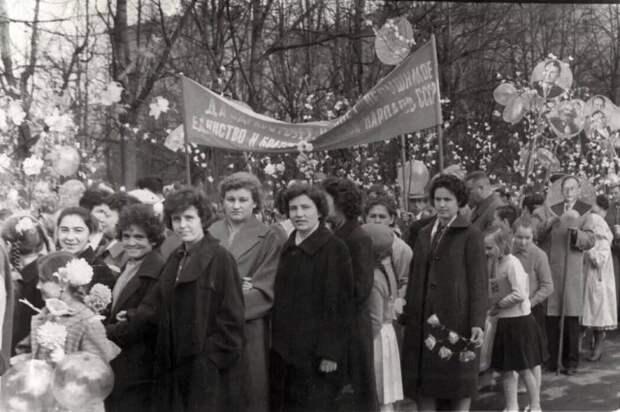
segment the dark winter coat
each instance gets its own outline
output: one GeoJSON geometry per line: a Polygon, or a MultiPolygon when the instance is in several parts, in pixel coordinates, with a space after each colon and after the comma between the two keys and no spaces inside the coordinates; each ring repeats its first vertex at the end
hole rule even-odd
{"type": "Polygon", "coordinates": [[[113,392],[106,400],[106,410],[110,412],[122,411],[131,412],[149,411],[153,378],[154,348],[156,333],[156,329],[152,327],[142,331],[136,328],[131,318],[127,321],[119,322],[115,319],[119,312],[135,310],[141,304],[145,297],[157,284],[160,272],[165,262],[159,251],[150,251],[144,258],[133,278],[127,283],[113,304],[106,330],[108,338],[117,344],[122,350],[119,356],[111,361],[111,366],[114,372],[115,379],[113,392]]]}
{"type": "Polygon", "coordinates": [[[353,271],[354,293],[354,316],[351,328],[352,334],[347,349],[347,383],[352,384],[353,394],[353,405],[343,407],[347,409],[353,409],[357,411],[374,411],[378,409],[378,404],[374,370],[372,329],[369,305],[369,301],[374,282],[374,270],[375,264],[372,249],[372,241],[369,235],[364,231],[356,220],[348,220],[333,233],[345,243],[350,253],[353,271]]]}
{"type": "Polygon", "coordinates": [[[11,351],[11,355],[15,355],[15,348],[19,342],[26,338],[30,333],[31,318],[37,313],[29,306],[18,301],[22,299],[25,299],[37,308],[43,308],[45,303],[37,286],[39,279],[38,272],[38,260],[34,260],[23,268],[20,272],[21,278],[15,282],[15,305],[13,315],[13,327],[11,351]]]}
{"type": "Polygon", "coordinates": [[[406,298],[407,302],[402,319],[405,326],[405,333],[401,359],[405,395],[413,399],[418,394],[426,397],[455,399],[472,396],[476,393],[479,367],[479,352],[475,361],[465,363],[459,361],[459,356],[454,356],[449,360],[442,360],[438,355],[439,344],[431,351],[423,344],[432,329],[426,320],[434,313],[442,325],[466,338],[470,338],[472,327],[484,328],[488,296],[488,281],[482,233],[459,215],[446,230],[434,251],[431,250],[431,232],[434,225],[427,225],[421,231],[416,243],[406,298]]]}
{"type": "Polygon", "coordinates": [[[272,376],[272,396],[284,402],[272,407],[281,410],[290,410],[286,403],[292,401],[297,405],[320,404],[330,404],[334,399],[316,400],[316,394],[311,394],[312,386],[325,387],[327,380],[334,391],[323,391],[334,396],[342,384],[342,369],[346,356],[346,349],[352,328],[353,282],[351,259],[347,246],[322,225],[299,245],[295,245],[295,232],[293,232],[284,246],[278,267],[275,284],[274,306],[272,312],[272,349],[287,366],[288,370],[295,370],[293,374],[272,376]],[[317,374],[319,365],[322,359],[334,361],[338,366],[337,371],[327,374],[317,374]],[[306,376],[311,381],[298,382],[296,377],[306,376]],[[280,388],[289,393],[274,393],[273,388],[280,388]]]}
{"type": "Polygon", "coordinates": [[[158,284],[145,300],[136,313],[137,322],[144,323],[145,320],[157,323],[154,370],[155,384],[152,410],[166,412],[219,411],[220,375],[238,361],[243,347],[244,305],[236,264],[232,255],[207,233],[205,237],[187,251],[183,245],[171,254],[161,272],[158,284]]]}

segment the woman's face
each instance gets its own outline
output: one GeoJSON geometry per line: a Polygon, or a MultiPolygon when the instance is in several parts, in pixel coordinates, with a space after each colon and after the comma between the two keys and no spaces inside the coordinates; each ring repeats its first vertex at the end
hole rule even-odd
{"type": "Polygon", "coordinates": [[[187,246],[195,243],[204,237],[204,230],[202,225],[202,221],[195,206],[192,205],[181,213],[172,214],[171,219],[172,229],[181,239],[187,246]]]}
{"type": "Polygon", "coordinates": [[[394,219],[389,213],[386,207],[379,204],[372,207],[369,211],[366,218],[366,222],[369,223],[382,224],[388,226],[392,224],[394,219]]]}
{"type": "Polygon", "coordinates": [[[242,223],[248,220],[252,216],[253,212],[256,207],[256,203],[253,199],[251,191],[244,188],[226,191],[223,201],[224,212],[228,220],[234,223],[242,223]]]}
{"type": "Polygon", "coordinates": [[[493,236],[486,236],[484,240],[484,244],[485,252],[487,259],[491,259],[500,257],[499,249],[496,244],[492,237],[493,236]]]}
{"type": "Polygon", "coordinates": [[[438,218],[444,221],[448,221],[454,217],[458,213],[459,207],[456,197],[452,192],[445,188],[440,187],[435,190],[434,195],[434,206],[437,212],[438,218]]]}
{"type": "Polygon", "coordinates": [[[315,227],[319,222],[320,214],[315,204],[309,196],[303,194],[294,198],[289,201],[289,217],[295,228],[299,232],[303,235],[307,233],[315,227]]]}
{"type": "Polygon", "coordinates": [[[112,238],[116,238],[117,223],[118,225],[119,215],[118,211],[112,209],[106,204],[102,204],[94,207],[91,212],[99,224],[100,229],[103,233],[112,238]]]}
{"type": "Polygon", "coordinates": [[[140,226],[135,225],[131,225],[126,229],[122,231],[122,243],[125,252],[130,259],[140,259],[148,253],[152,251],[153,245],[149,240],[147,234],[140,226]]]}
{"type": "Polygon", "coordinates": [[[58,230],[58,240],[62,251],[66,251],[75,255],[83,251],[88,245],[90,231],[82,217],[78,215],[65,215],[59,223],[58,230]]]}
{"type": "Polygon", "coordinates": [[[51,281],[45,281],[39,280],[37,284],[37,289],[41,291],[41,294],[44,299],[50,299],[54,298],[59,299],[62,294],[62,287],[58,283],[51,281]]]}

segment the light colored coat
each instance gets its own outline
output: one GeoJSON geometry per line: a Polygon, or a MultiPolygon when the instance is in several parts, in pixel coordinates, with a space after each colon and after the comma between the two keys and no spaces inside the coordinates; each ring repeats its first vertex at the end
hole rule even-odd
{"type": "Polygon", "coordinates": [[[565,202],[561,202],[549,207],[545,205],[535,211],[542,221],[538,228],[538,238],[541,248],[548,254],[554,289],[547,302],[547,316],[561,316],[563,310],[565,316],[578,317],[582,315],[583,305],[583,290],[584,286],[583,263],[584,251],[591,249],[595,242],[594,234],[586,224],[591,217],[590,206],[578,200],[573,207],[580,215],[577,226],[575,241],[569,247],[569,228],[561,222],[565,219],[551,223],[550,218],[564,215],[565,202]],[[564,304],[562,304],[563,293],[565,297],[564,304]]]}
{"type": "MultiPolygon", "coordinates": [[[[282,240],[274,229],[267,226],[252,216],[229,243],[230,231],[226,220],[217,221],[209,228],[209,232],[231,253],[236,261],[240,278],[249,278],[253,288],[243,291],[245,306],[245,319],[244,332],[246,340],[244,351],[238,370],[230,373],[230,380],[245,379],[244,387],[239,395],[243,397],[240,406],[241,410],[267,411],[269,407],[268,399],[269,389],[267,358],[268,360],[269,330],[268,315],[270,314],[273,302],[275,277],[282,247],[282,240]]],[[[230,382],[234,385],[241,386],[236,382],[230,382]]]]}

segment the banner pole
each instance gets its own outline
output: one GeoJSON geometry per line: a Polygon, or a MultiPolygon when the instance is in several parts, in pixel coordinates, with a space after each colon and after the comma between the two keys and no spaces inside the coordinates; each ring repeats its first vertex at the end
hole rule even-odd
{"type": "Polygon", "coordinates": [[[181,74],[179,76],[182,82],[182,102],[183,128],[184,135],[185,157],[185,164],[187,185],[191,187],[191,162],[190,145],[188,139],[187,125],[185,107],[185,88],[184,81],[185,77],[181,74]]]}
{"type": "Polygon", "coordinates": [[[409,188],[411,184],[411,176],[409,176],[409,180],[407,180],[406,171],[406,141],[404,135],[400,135],[401,147],[401,164],[403,179],[403,187],[401,191],[402,192],[403,208],[405,212],[408,212],[408,196],[409,188]]]}
{"type": "Polygon", "coordinates": [[[435,73],[437,80],[437,84],[436,95],[437,97],[435,101],[437,118],[436,119],[438,139],[439,155],[439,173],[443,172],[444,166],[443,134],[443,130],[442,125],[443,122],[441,108],[441,96],[440,92],[438,62],[436,40],[434,34],[431,34],[431,39],[433,58],[436,70],[438,71],[435,73]]]}
{"type": "Polygon", "coordinates": [[[444,159],[443,138],[443,129],[441,125],[437,125],[438,142],[439,152],[439,173],[443,172],[444,168],[444,159]]]}

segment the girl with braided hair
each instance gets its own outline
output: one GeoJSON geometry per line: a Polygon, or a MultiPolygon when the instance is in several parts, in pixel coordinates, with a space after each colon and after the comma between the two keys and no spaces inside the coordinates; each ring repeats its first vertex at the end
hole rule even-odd
{"type": "MultiPolygon", "coordinates": [[[[40,292],[36,287],[38,280],[38,270],[37,259],[51,250],[51,243],[47,237],[44,228],[34,217],[24,214],[9,216],[3,227],[1,234],[8,247],[9,259],[13,275],[15,302],[21,299],[26,299],[37,307],[41,307],[44,305],[40,292]]],[[[13,329],[11,343],[11,354],[15,355],[15,346],[30,333],[31,318],[36,312],[28,306],[16,303],[13,314],[13,329]]]]}

